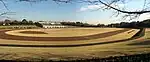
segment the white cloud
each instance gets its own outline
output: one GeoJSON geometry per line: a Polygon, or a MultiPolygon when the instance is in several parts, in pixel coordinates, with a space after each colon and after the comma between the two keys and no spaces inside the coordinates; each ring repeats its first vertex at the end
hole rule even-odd
{"type": "MultiPolygon", "coordinates": [[[[91,5],[83,6],[78,10],[81,11],[85,11],[92,10],[96,10],[100,8],[102,8],[102,9],[107,7],[101,4],[98,5],[91,5]]],[[[114,7],[119,8],[117,7],[122,8],[126,6],[123,4],[118,4],[117,6],[115,5],[111,5],[114,7]]]]}
{"type": "Polygon", "coordinates": [[[150,19],[150,13],[144,13],[146,14],[142,14],[139,18],[138,20],[140,21],[148,19],[150,19]]]}
{"type": "Polygon", "coordinates": [[[91,10],[95,10],[103,6],[101,5],[87,5],[89,6],[84,6],[80,8],[80,11],[84,11],[91,10]]]}

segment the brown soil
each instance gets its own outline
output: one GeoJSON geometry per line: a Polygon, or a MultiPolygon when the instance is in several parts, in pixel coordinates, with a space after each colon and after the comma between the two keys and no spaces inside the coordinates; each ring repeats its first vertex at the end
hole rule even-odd
{"type": "Polygon", "coordinates": [[[1,29],[0,34],[1,38],[0,36],[1,39],[14,40],[20,40],[33,41],[72,41],[85,40],[95,39],[99,38],[103,38],[107,37],[121,33],[125,32],[131,29],[125,29],[121,30],[114,31],[103,33],[93,35],[83,36],[69,37],[33,37],[21,36],[9,35],[4,32],[11,31],[9,30],[2,30],[1,29]]]}
{"type": "Polygon", "coordinates": [[[47,33],[39,31],[23,31],[18,33],[30,34],[47,34],[47,33]]]}

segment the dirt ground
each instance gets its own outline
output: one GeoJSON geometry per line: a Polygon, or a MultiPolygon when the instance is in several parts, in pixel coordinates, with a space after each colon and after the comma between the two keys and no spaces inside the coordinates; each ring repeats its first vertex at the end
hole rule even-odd
{"type": "Polygon", "coordinates": [[[112,31],[121,30],[124,28],[55,28],[53,29],[26,29],[14,30],[5,32],[6,34],[19,36],[23,36],[36,37],[72,37],[81,36],[85,36],[97,34],[108,32],[112,31]],[[29,34],[21,33],[19,32],[24,32],[25,31],[35,31],[47,33],[48,34],[37,34],[31,33],[29,34]]]}
{"type": "Polygon", "coordinates": [[[109,32],[103,33],[91,35],[86,36],[82,36],[70,37],[33,37],[21,36],[9,35],[4,32],[10,31],[8,30],[2,30],[1,29],[0,34],[1,38],[0,36],[1,39],[16,40],[21,40],[34,41],[72,41],[85,40],[95,39],[99,38],[103,38],[107,37],[121,33],[125,32],[131,29],[124,29],[122,30],[113,31],[109,32]]]}
{"type": "MultiPolygon", "coordinates": [[[[119,42],[118,43],[116,42],[116,43],[110,43],[110,44],[102,44],[102,45],[92,45],[92,46],[80,46],[80,47],[59,47],[59,48],[57,48],[55,47],[55,48],[54,47],[47,47],[46,49],[45,47],[8,47],[8,46],[0,46],[0,58],[2,60],[2,59],[6,59],[6,60],[29,60],[30,61],[30,60],[33,60],[36,61],[36,60],[38,61],[38,60],[60,60],[63,59],[64,60],[66,59],[66,60],[73,60],[73,59],[82,59],[82,58],[84,59],[84,58],[93,58],[93,57],[100,57],[100,58],[103,58],[103,57],[109,57],[110,56],[130,55],[130,54],[136,54],[136,53],[144,53],[144,52],[149,52],[150,51],[150,48],[145,48],[145,46],[139,46],[139,45],[128,45],[135,42],[138,42],[138,40],[140,40],[141,39],[131,40],[131,41],[126,41],[126,42],[119,42]]],[[[134,35],[135,33],[132,34],[133,30],[122,30],[121,32],[120,30],[117,30],[117,32],[115,31],[116,34],[114,34],[114,31],[111,31],[111,33],[109,32],[109,34],[108,34],[108,32],[107,33],[100,33],[104,35],[110,35],[111,34],[112,36],[110,36],[110,38],[109,38],[111,40],[115,39],[115,37],[113,37],[113,36],[118,36],[116,38],[122,39],[122,37],[128,37],[131,36],[131,34],[134,35]],[[111,34],[112,32],[114,35],[111,34]],[[119,31],[119,33],[118,32],[119,31]],[[119,34],[119,33],[121,33],[119,34]],[[123,31],[124,31],[124,32],[123,31]],[[129,34],[130,34],[130,35],[129,34]]],[[[4,36],[2,36],[2,34],[4,35],[5,33],[4,32],[8,30],[2,30],[2,31],[0,31],[0,33],[2,33],[2,34],[0,34],[0,37],[2,37],[3,39],[5,39],[4,36]]],[[[11,37],[6,37],[6,40],[8,39],[10,39],[9,41],[11,42],[14,42],[17,41],[17,40],[11,40],[11,37]]],[[[62,42],[62,43],[69,44],[69,45],[74,42],[70,42],[70,43],[69,42],[62,42]]],[[[7,41],[3,41],[1,40],[1,45],[3,42],[7,42],[7,41]]],[[[34,45],[36,42],[33,42],[34,45]]],[[[18,42],[21,43],[22,41],[18,42]]],[[[6,44],[9,44],[9,43],[6,43],[6,44]]],[[[105,41],[106,39],[104,39],[105,41]]],[[[25,41],[28,42],[28,41],[25,41]]],[[[31,44],[31,43],[28,43],[31,44]]],[[[10,36],[11,36],[11,35],[10,36]]],[[[13,35],[12,35],[13,36],[13,35]]],[[[104,37],[104,36],[103,36],[104,37]]],[[[22,37],[23,38],[23,37],[22,37]]],[[[95,37],[94,37],[95,38],[95,37]]],[[[107,37],[106,37],[107,38],[107,37]]],[[[19,41],[19,40],[18,40],[19,41]]],[[[82,40],[81,40],[82,41],[82,40]]],[[[108,41],[108,40],[107,40],[108,41]]],[[[41,42],[41,41],[40,41],[41,42]]],[[[47,41],[46,41],[47,42],[47,41]]],[[[61,42],[61,41],[60,41],[61,42]]],[[[91,41],[90,41],[91,42],[91,41]]],[[[97,42],[97,41],[96,41],[97,42]]],[[[37,42],[38,43],[38,42],[37,42]]],[[[28,44],[27,44],[28,45],[28,44]]]]}
{"type": "Polygon", "coordinates": [[[37,31],[23,31],[19,33],[30,34],[46,34],[48,33],[37,31]]]}

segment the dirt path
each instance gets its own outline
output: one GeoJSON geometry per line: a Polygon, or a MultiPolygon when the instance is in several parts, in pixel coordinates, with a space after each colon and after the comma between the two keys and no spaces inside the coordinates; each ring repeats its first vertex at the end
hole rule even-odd
{"type": "Polygon", "coordinates": [[[30,34],[48,34],[48,33],[37,31],[23,31],[18,33],[30,34]]]}
{"type": "Polygon", "coordinates": [[[124,29],[122,30],[113,31],[109,32],[103,33],[92,35],[85,36],[71,37],[33,37],[21,36],[9,35],[4,33],[7,31],[11,31],[9,30],[1,30],[0,33],[0,38],[2,39],[15,40],[20,40],[33,41],[72,41],[85,40],[95,39],[99,38],[103,38],[115,35],[121,33],[125,32],[131,29],[124,29]]]}

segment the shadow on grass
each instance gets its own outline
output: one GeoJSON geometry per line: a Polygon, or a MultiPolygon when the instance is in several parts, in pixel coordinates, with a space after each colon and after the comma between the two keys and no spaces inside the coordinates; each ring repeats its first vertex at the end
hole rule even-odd
{"type": "MultiPolygon", "coordinates": [[[[150,45],[150,40],[140,40],[140,42],[132,43],[127,45],[150,45]]],[[[143,35],[142,34],[142,36],[143,36],[143,35]]],[[[148,39],[149,39],[149,38],[148,37],[148,39]]]]}
{"type": "Polygon", "coordinates": [[[141,41],[136,43],[128,44],[129,45],[150,45],[150,40],[144,40],[146,41],[141,41]]]}
{"type": "Polygon", "coordinates": [[[55,61],[51,60],[40,60],[36,61],[32,60],[28,61],[24,60],[0,60],[0,62],[150,62],[150,53],[144,53],[142,54],[138,54],[130,55],[120,56],[116,56],[104,58],[94,58],[94,57],[90,59],[83,59],[69,60],[59,60],[55,61]]]}

